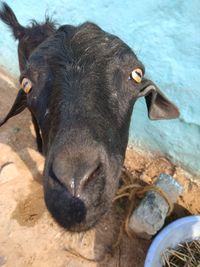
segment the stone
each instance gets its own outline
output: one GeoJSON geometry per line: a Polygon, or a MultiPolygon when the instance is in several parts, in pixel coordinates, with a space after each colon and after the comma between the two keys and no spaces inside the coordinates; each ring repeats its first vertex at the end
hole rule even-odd
{"type": "MultiPolygon", "coordinates": [[[[129,228],[133,231],[139,236],[147,239],[158,232],[164,224],[167,213],[168,215],[169,206],[165,199],[157,192],[149,191],[151,192],[147,192],[145,196],[139,205],[134,211],[130,218],[129,223],[129,228]]],[[[168,197],[172,203],[176,202],[177,198],[181,193],[183,191],[183,187],[171,176],[163,173],[164,174],[160,174],[159,178],[156,180],[155,185],[161,189],[168,197]]]]}
{"type": "Polygon", "coordinates": [[[0,184],[7,182],[14,179],[18,176],[19,173],[14,162],[10,162],[12,161],[8,162],[7,162],[0,167],[0,184]]]}

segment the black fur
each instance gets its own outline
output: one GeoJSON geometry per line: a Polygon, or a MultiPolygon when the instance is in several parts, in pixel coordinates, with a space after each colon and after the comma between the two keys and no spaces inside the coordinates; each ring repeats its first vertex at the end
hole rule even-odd
{"type": "Polygon", "coordinates": [[[12,29],[13,34],[14,38],[18,40],[24,37],[25,33],[25,28],[21,25],[19,23],[15,15],[10,7],[4,2],[2,3],[2,7],[0,11],[0,19],[12,29]]]}
{"type": "MultiPolygon", "coordinates": [[[[129,125],[134,104],[138,97],[145,96],[148,105],[149,117],[153,119],[165,118],[166,119],[178,117],[178,110],[161,92],[151,81],[144,78],[140,84],[130,79],[130,74],[133,69],[138,68],[142,69],[144,74],[144,67],[130,48],[119,38],[104,31],[94,23],[85,23],[77,27],[65,24],[56,31],[53,29],[47,37],[45,33],[37,44],[32,47],[32,43],[26,43],[26,48],[29,52],[28,55],[21,50],[26,60],[21,65],[21,78],[26,77],[32,81],[32,91],[27,95],[26,104],[33,115],[42,134],[43,146],[43,152],[45,157],[44,180],[44,194],[47,207],[58,223],[71,231],[84,231],[94,226],[109,209],[118,186],[122,166],[128,141],[129,125]]],[[[20,104],[16,102],[11,109],[19,108],[20,104]]],[[[13,113],[5,118],[7,119],[12,116],[13,113]]],[[[30,32],[34,31],[34,26],[30,32]]]]}
{"type": "MultiPolygon", "coordinates": [[[[2,2],[2,6],[0,12],[0,19],[6,24],[7,24],[12,31],[14,38],[19,41],[18,48],[19,68],[22,73],[25,68],[26,64],[31,53],[36,47],[52,34],[56,31],[56,23],[46,16],[45,22],[40,24],[34,20],[32,20],[30,25],[26,27],[22,26],[18,21],[14,13],[10,7],[4,2],[2,2]]],[[[43,149],[42,146],[42,140],[39,127],[36,119],[31,112],[32,120],[36,134],[36,140],[38,149],[41,154],[43,149]]]]}
{"type": "Polygon", "coordinates": [[[120,171],[123,162],[128,139],[128,131],[133,105],[141,86],[134,84],[128,80],[129,73],[133,67],[143,67],[129,47],[118,38],[103,31],[97,25],[86,23],[78,27],[64,26],[42,43],[30,56],[28,67],[22,74],[35,82],[31,93],[27,97],[27,105],[37,119],[42,132],[44,151],[46,158],[46,164],[44,174],[44,183],[45,199],[48,209],[61,225],[65,225],[69,229],[75,231],[85,230],[94,225],[99,218],[107,211],[110,206],[118,184],[120,171]],[[82,222],[78,224],[73,219],[73,209],[76,209],[77,214],[83,214],[86,207],[86,214],[82,222]],[[74,208],[69,209],[64,200],[64,195],[69,203],[74,203],[74,208]],[[82,185],[81,180],[88,172],[88,180],[82,185]],[[60,181],[63,187],[55,185],[56,179],[60,181]],[[71,219],[72,225],[67,222],[66,217],[71,219]],[[51,167],[55,175],[49,174],[51,167]],[[53,189],[49,190],[49,184],[53,184],[53,189]],[[84,206],[79,205],[80,200],[84,202],[84,206]],[[77,188],[74,192],[71,183],[77,188]],[[66,211],[64,217],[62,211],[66,211]],[[47,109],[49,113],[45,116],[47,109]],[[64,187],[66,191],[63,195],[64,187]],[[98,173],[94,170],[99,169],[98,173]]]}

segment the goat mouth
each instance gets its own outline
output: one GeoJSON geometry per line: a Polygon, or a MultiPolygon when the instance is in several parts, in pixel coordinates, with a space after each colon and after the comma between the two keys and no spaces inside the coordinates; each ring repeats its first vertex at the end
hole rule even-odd
{"type": "Polygon", "coordinates": [[[53,163],[44,170],[44,197],[47,208],[50,213],[57,223],[68,231],[73,232],[80,232],[88,230],[96,226],[101,219],[104,215],[109,209],[112,203],[105,193],[105,185],[107,177],[105,171],[102,170],[102,166],[98,164],[87,180],[87,183],[84,183],[86,191],[85,193],[83,190],[83,194],[79,195],[73,195],[73,192],[67,186],[67,184],[63,184],[62,180],[58,179],[57,175],[55,173],[53,167],[53,163]],[[87,189],[88,183],[92,183],[91,187],[87,189]],[[97,186],[95,195],[93,192],[96,186],[97,186]],[[101,188],[99,188],[99,184],[101,184],[101,188]]]}
{"type": "Polygon", "coordinates": [[[80,199],[71,195],[63,185],[57,180],[55,180],[50,177],[49,177],[45,179],[44,186],[44,197],[47,208],[51,214],[58,224],[65,228],[70,230],[72,228],[76,226],[78,227],[79,224],[85,221],[87,211],[84,202],[80,199]]]}
{"type": "Polygon", "coordinates": [[[44,197],[47,208],[50,213],[56,222],[62,227],[71,232],[80,232],[89,230],[97,224],[101,218],[107,211],[103,202],[98,203],[95,207],[90,206],[86,206],[84,202],[79,198],[71,195],[71,194],[62,184],[59,180],[53,178],[49,176],[45,178],[44,187],[44,197]]]}
{"type": "Polygon", "coordinates": [[[44,197],[47,208],[50,213],[56,222],[62,227],[66,230],[72,232],[81,232],[86,231],[96,226],[104,215],[105,215],[109,208],[108,209],[109,204],[102,200],[100,201],[94,207],[93,203],[88,206],[85,204],[83,200],[79,198],[72,195],[63,185],[58,179],[53,177],[49,176],[44,178],[44,197]]]}

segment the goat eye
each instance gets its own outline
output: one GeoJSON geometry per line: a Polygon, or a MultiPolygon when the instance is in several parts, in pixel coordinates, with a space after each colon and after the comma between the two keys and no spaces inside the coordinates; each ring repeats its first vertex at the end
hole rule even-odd
{"type": "Polygon", "coordinates": [[[32,83],[29,79],[25,78],[24,78],[21,83],[21,86],[25,93],[27,94],[31,91],[32,87],[32,83]]]}
{"type": "Polygon", "coordinates": [[[134,80],[136,83],[141,83],[143,75],[143,71],[139,68],[137,68],[133,70],[130,75],[130,79],[134,80]]]}

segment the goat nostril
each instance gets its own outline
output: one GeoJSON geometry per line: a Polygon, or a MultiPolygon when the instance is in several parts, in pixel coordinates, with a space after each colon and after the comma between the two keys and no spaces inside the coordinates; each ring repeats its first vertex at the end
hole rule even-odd
{"type": "Polygon", "coordinates": [[[101,164],[100,164],[93,170],[95,171],[92,171],[88,176],[88,174],[83,177],[80,183],[80,188],[83,189],[93,180],[94,180],[94,178],[98,176],[101,172],[101,164]]]}
{"type": "Polygon", "coordinates": [[[96,178],[100,177],[100,175],[102,172],[102,166],[101,162],[97,161],[95,163],[85,164],[73,167],[73,165],[65,165],[64,168],[59,168],[56,164],[52,164],[52,166],[49,171],[49,175],[52,179],[49,179],[49,184],[52,188],[56,186],[60,186],[67,189],[69,193],[81,199],[82,193],[86,192],[86,187],[87,189],[89,185],[94,186],[96,179],[96,178]]]}

